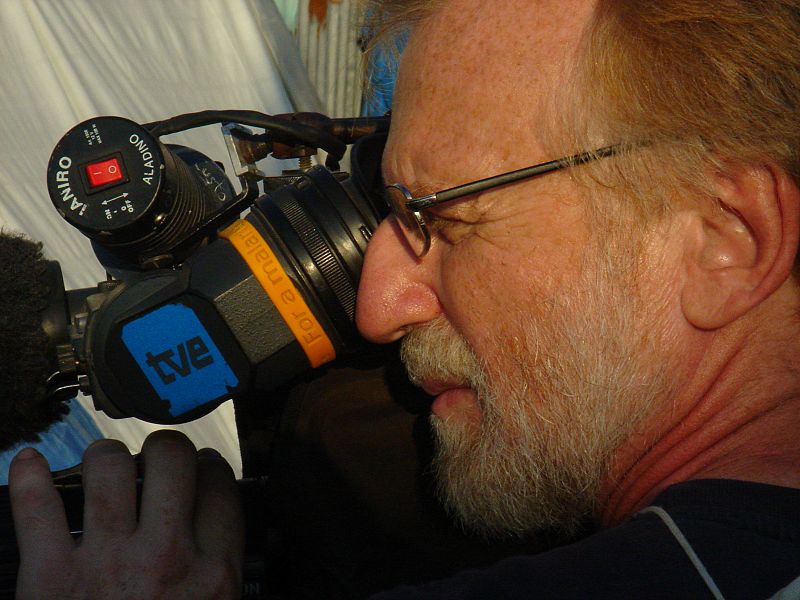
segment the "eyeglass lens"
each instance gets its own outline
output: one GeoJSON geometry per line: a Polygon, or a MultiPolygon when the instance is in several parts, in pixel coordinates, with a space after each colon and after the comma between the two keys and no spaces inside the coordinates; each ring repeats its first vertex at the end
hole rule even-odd
{"type": "Polygon", "coordinates": [[[393,184],[385,188],[386,197],[394,214],[397,218],[398,224],[411,250],[419,257],[424,256],[430,244],[430,239],[423,221],[413,212],[408,209],[406,205],[413,197],[407,189],[400,184],[393,184]]]}

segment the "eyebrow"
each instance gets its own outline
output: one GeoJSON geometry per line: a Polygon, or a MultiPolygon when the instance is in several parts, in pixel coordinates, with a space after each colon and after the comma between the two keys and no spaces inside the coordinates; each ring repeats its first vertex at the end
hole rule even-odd
{"type": "MultiPolygon", "coordinates": [[[[427,195],[433,193],[442,188],[430,183],[421,184],[414,180],[413,184],[404,184],[414,197],[427,195]]],[[[381,169],[381,178],[383,186],[386,187],[395,183],[402,182],[402,179],[396,177],[392,180],[388,180],[381,169]]]]}
{"type": "Polygon", "coordinates": [[[380,169],[381,181],[384,187],[397,183],[402,183],[409,191],[414,198],[434,193],[443,189],[452,187],[452,185],[442,181],[439,183],[421,183],[417,180],[410,180],[406,181],[402,177],[398,177],[396,173],[392,172],[393,178],[387,178],[382,163],[380,169]]]}

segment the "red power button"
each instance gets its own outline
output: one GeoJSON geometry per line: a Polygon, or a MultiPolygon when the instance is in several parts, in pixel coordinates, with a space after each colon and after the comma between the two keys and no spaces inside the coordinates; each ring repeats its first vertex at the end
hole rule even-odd
{"type": "Polygon", "coordinates": [[[111,158],[100,162],[90,164],[86,167],[86,171],[89,183],[93,187],[98,187],[119,181],[125,178],[117,158],[111,158]]]}

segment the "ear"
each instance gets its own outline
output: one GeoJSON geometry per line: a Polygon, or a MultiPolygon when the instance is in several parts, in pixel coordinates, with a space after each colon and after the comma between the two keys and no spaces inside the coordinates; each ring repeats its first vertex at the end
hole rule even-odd
{"type": "Polygon", "coordinates": [[[684,315],[694,326],[705,329],[715,329],[730,323],[761,303],[781,286],[791,274],[797,256],[800,233],[800,188],[783,169],[768,165],[729,165],[729,169],[716,176],[717,206],[707,205],[699,209],[701,225],[685,255],[686,277],[682,291],[681,302],[684,315]]]}

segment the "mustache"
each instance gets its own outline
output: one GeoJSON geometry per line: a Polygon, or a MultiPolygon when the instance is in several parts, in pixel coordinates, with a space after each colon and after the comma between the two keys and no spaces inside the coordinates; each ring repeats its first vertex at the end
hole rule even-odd
{"type": "Polygon", "coordinates": [[[483,365],[464,337],[459,334],[442,316],[414,329],[403,338],[400,349],[400,357],[405,366],[412,383],[418,385],[431,380],[460,384],[476,389],[483,389],[486,384],[483,365]]]}

